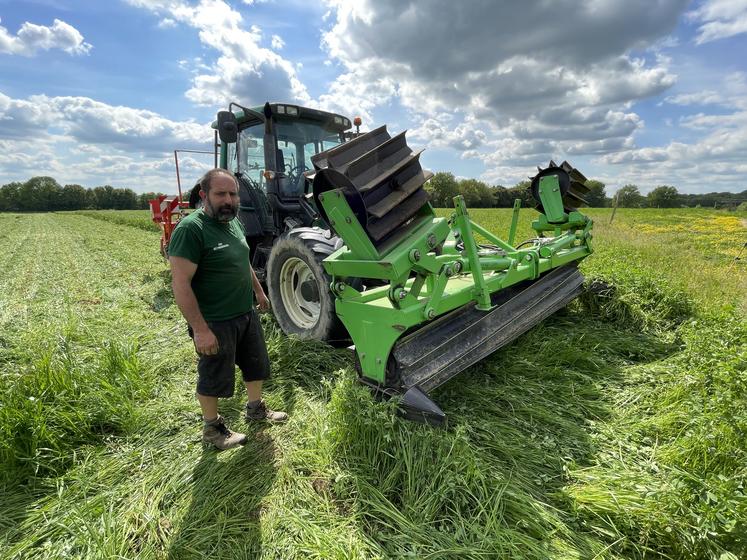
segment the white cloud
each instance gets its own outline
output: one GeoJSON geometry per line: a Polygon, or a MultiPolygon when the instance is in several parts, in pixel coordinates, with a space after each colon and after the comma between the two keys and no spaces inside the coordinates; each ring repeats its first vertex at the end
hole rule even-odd
{"type": "Polygon", "coordinates": [[[477,154],[476,149],[484,145],[487,139],[487,134],[476,127],[474,122],[463,122],[452,128],[448,123],[449,119],[437,118],[426,119],[422,125],[408,132],[408,139],[421,142],[429,148],[451,148],[463,153],[465,157],[473,157],[477,154]]]}
{"type": "Polygon", "coordinates": [[[689,18],[700,23],[696,43],[701,44],[729,37],[747,32],[747,0],[705,0],[698,8],[688,13],[689,18]]]}
{"type": "Polygon", "coordinates": [[[683,120],[683,126],[708,131],[703,137],[690,143],[673,141],[665,146],[638,148],[606,155],[601,158],[602,163],[620,166],[620,172],[632,177],[641,184],[650,185],[675,183],[681,190],[689,192],[708,192],[724,190],[742,190],[746,188],[742,179],[747,168],[744,156],[747,151],[747,111],[741,111],[728,115],[694,115],[683,120]]]}
{"type": "Polygon", "coordinates": [[[248,30],[242,26],[243,16],[222,0],[201,0],[195,6],[179,0],[127,0],[130,4],[150,10],[158,14],[166,14],[175,21],[184,23],[198,30],[200,42],[218,53],[218,58],[208,65],[210,69],[194,75],[191,87],[185,95],[196,104],[208,106],[225,105],[230,101],[237,101],[244,104],[259,104],[271,99],[279,99],[302,103],[308,102],[310,98],[305,86],[298,78],[294,64],[272,50],[260,46],[262,31],[257,25],[251,25],[248,30]]]}
{"type": "Polygon", "coordinates": [[[685,106],[690,105],[700,105],[721,104],[724,100],[723,96],[721,93],[711,90],[701,90],[701,91],[684,94],[679,94],[665,98],[665,102],[672,104],[685,106]]]}
{"type": "Polygon", "coordinates": [[[637,148],[633,146],[624,147],[615,153],[606,154],[599,158],[599,162],[611,166],[611,172],[625,175],[630,181],[649,188],[659,184],[674,184],[682,190],[690,192],[707,192],[717,190],[739,191],[746,189],[740,169],[746,167],[744,155],[747,151],[747,72],[733,72],[716,79],[709,79],[710,88],[693,91],[684,91],[665,98],[664,103],[685,107],[717,107],[718,113],[700,111],[696,113],[680,117],[677,122],[678,126],[692,131],[697,138],[690,141],[673,140],[662,146],[637,148]]]}
{"type": "MultiPolygon", "coordinates": [[[[634,133],[644,125],[630,107],[632,103],[668,90],[676,81],[665,56],[632,57],[632,49],[660,48],[686,6],[686,0],[664,0],[655,4],[642,0],[622,4],[613,0],[566,2],[562,9],[564,25],[558,22],[558,6],[548,2],[484,3],[467,10],[462,4],[441,0],[426,5],[388,0],[351,2],[328,0],[335,15],[332,26],[322,39],[330,59],[339,62],[347,69],[320,99],[325,104],[333,98],[335,107],[361,107],[368,113],[397,99],[422,123],[416,134],[473,154],[480,149],[474,139],[466,138],[464,130],[431,121],[429,116],[442,112],[459,112],[461,120],[490,124],[490,139],[515,139],[509,146],[522,146],[522,140],[541,138],[548,151],[542,154],[542,160],[559,153],[600,154],[631,146],[634,133]],[[386,84],[385,94],[371,84],[386,84]]],[[[524,159],[526,154],[514,154],[511,147],[508,158],[524,159]]],[[[484,161],[493,159],[487,152],[484,161]]]]}
{"type": "Polygon", "coordinates": [[[176,27],[177,24],[176,21],[170,18],[164,18],[159,21],[158,26],[160,28],[167,29],[176,27]]]}
{"type": "MultiPolygon", "coordinates": [[[[138,191],[159,190],[172,190],[173,176],[173,148],[210,149],[212,136],[209,124],[172,121],[154,112],[135,108],[110,105],[84,97],[64,97],[32,96],[27,99],[14,99],[0,93],[0,175],[5,180],[26,179],[31,175],[50,174],[61,182],[76,182],[92,186],[91,181],[129,187],[138,191]],[[31,130],[34,134],[34,141],[28,140],[31,130]]],[[[198,172],[210,166],[213,157],[187,156],[180,165],[184,170],[185,184],[199,176],[198,172]]]]}
{"type": "Polygon", "coordinates": [[[271,44],[272,48],[276,50],[280,50],[284,47],[285,43],[282,38],[278,35],[274,34],[271,39],[271,44]]]}
{"type": "Polygon", "coordinates": [[[87,54],[93,46],[84,41],[82,34],[72,26],[61,20],[55,19],[52,26],[39,25],[28,22],[23,23],[15,36],[11,34],[5,27],[0,26],[0,53],[13,54],[25,56],[33,56],[39,51],[45,51],[53,49],[59,49],[71,54],[87,54]]]}
{"type": "Polygon", "coordinates": [[[365,129],[371,128],[374,124],[372,113],[373,109],[394,99],[397,93],[396,80],[386,76],[377,77],[377,69],[369,67],[369,62],[362,62],[358,67],[337,77],[330,85],[327,93],[323,94],[313,104],[321,109],[353,116],[360,116],[363,120],[365,129]]]}
{"type": "Polygon", "coordinates": [[[714,89],[702,89],[695,91],[689,91],[666,97],[664,101],[671,104],[683,106],[691,106],[696,105],[703,106],[714,105],[728,108],[747,109],[747,72],[732,72],[715,79],[711,79],[711,87],[718,86],[714,89]]]}

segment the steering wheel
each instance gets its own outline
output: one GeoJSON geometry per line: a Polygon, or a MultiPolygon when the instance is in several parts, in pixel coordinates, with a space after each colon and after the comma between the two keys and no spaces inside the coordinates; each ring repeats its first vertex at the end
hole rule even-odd
{"type": "Polygon", "coordinates": [[[290,169],[286,172],[286,176],[290,184],[294,185],[297,183],[299,176],[307,170],[306,166],[302,164],[300,165],[292,166],[290,163],[286,166],[290,169]]]}

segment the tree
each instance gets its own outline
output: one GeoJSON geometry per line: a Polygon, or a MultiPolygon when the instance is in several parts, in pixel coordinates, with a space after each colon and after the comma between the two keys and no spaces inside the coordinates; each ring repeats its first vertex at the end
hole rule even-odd
{"type": "Polygon", "coordinates": [[[511,205],[513,205],[513,200],[519,197],[522,201],[522,207],[534,208],[537,204],[537,203],[531,193],[531,180],[525,180],[518,183],[508,190],[512,201],[511,205]]]}
{"type": "Polygon", "coordinates": [[[481,181],[474,179],[466,179],[458,182],[459,193],[464,197],[466,205],[473,208],[479,208],[492,207],[493,201],[492,193],[488,185],[481,181]]]}
{"type": "Polygon", "coordinates": [[[593,207],[598,208],[606,206],[606,200],[605,185],[603,182],[596,180],[587,180],[585,184],[589,189],[589,191],[585,196],[589,207],[593,207]]]}
{"type": "Polygon", "coordinates": [[[17,200],[18,209],[22,211],[42,211],[55,210],[59,209],[59,202],[62,189],[54,178],[43,176],[38,177],[34,177],[22,184],[18,191],[17,200]]]}
{"type": "Polygon", "coordinates": [[[108,185],[104,186],[100,186],[93,189],[93,192],[95,196],[95,209],[110,209],[114,208],[114,188],[108,185]]]}
{"type": "Polygon", "coordinates": [[[511,196],[511,192],[505,187],[501,185],[498,185],[491,188],[492,195],[493,199],[493,206],[501,208],[507,208],[513,206],[513,199],[511,196]]]}
{"type": "Polygon", "coordinates": [[[459,194],[458,184],[453,174],[449,172],[437,172],[425,186],[431,197],[431,203],[434,207],[449,208],[453,208],[453,197],[459,194]]]}
{"type": "Polygon", "coordinates": [[[149,200],[155,199],[162,193],[149,192],[145,193],[141,193],[138,197],[138,209],[148,209],[150,208],[149,204],[149,200]]]}
{"type": "Polygon", "coordinates": [[[74,184],[69,184],[62,188],[59,207],[63,210],[75,210],[84,209],[87,204],[87,190],[80,185],[74,184]]]}
{"type": "Polygon", "coordinates": [[[663,185],[655,188],[647,195],[648,203],[649,207],[656,208],[671,208],[679,206],[679,193],[675,187],[663,185]]]}
{"type": "Polygon", "coordinates": [[[113,194],[113,209],[136,209],[138,205],[137,194],[129,188],[123,189],[114,189],[113,194]]]}
{"type": "Polygon", "coordinates": [[[17,200],[18,198],[18,192],[23,183],[18,182],[11,182],[11,183],[4,185],[0,188],[0,212],[5,211],[13,211],[18,210],[17,200]]]}
{"type": "Polygon", "coordinates": [[[96,194],[93,189],[88,188],[86,191],[85,208],[96,209],[97,207],[97,199],[96,194]]]}
{"type": "Polygon", "coordinates": [[[616,193],[617,205],[626,208],[638,208],[642,207],[645,200],[641,194],[637,186],[632,184],[628,184],[619,189],[616,193]]]}

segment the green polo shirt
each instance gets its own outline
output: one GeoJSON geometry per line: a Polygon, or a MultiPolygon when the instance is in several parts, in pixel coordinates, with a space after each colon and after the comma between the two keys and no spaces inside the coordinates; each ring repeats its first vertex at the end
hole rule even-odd
{"type": "Polygon", "coordinates": [[[191,284],[201,312],[206,321],[219,321],[231,319],[250,311],[253,305],[252,279],[250,265],[250,249],[246,242],[243,226],[236,218],[224,224],[205,214],[204,209],[199,209],[181,220],[173,232],[168,249],[169,256],[183,257],[198,265],[191,284]]]}

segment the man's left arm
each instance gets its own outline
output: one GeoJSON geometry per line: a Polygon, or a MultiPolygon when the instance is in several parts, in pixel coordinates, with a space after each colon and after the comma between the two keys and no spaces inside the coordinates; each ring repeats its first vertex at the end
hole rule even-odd
{"type": "Polygon", "coordinates": [[[260,311],[264,312],[270,310],[270,303],[268,298],[264,291],[263,287],[257,277],[253,268],[250,263],[250,269],[252,277],[252,285],[256,300],[260,311]]]}

